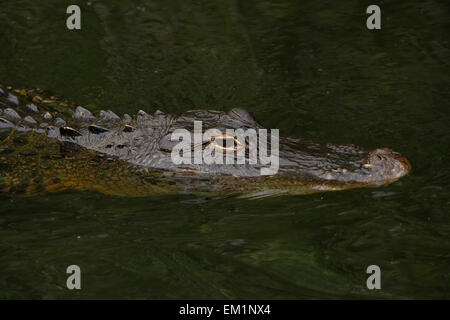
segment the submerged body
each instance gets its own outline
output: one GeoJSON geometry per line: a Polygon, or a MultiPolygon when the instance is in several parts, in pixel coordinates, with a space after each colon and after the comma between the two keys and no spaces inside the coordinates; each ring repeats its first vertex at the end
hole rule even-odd
{"type": "MultiPolygon", "coordinates": [[[[110,111],[101,111],[97,118],[89,111],[72,103],[52,97],[45,99],[41,90],[16,90],[0,87],[0,191],[25,195],[64,190],[92,190],[114,195],[135,197],[179,193],[226,196],[231,195],[263,196],[281,194],[305,194],[320,191],[339,190],[357,187],[390,183],[405,175],[410,169],[410,163],[398,153],[386,148],[367,150],[351,145],[320,144],[296,138],[279,137],[279,167],[276,174],[261,176],[260,171],[261,163],[251,164],[248,160],[243,164],[174,164],[170,153],[177,142],[172,140],[172,133],[179,128],[193,131],[195,121],[202,121],[205,130],[215,128],[223,132],[227,129],[259,129],[263,128],[246,110],[236,108],[228,112],[208,110],[192,110],[179,116],[167,115],[157,110],[152,116],[141,110],[133,117],[126,115],[120,117],[110,111]]],[[[214,143],[219,151],[223,145],[217,144],[221,137],[202,142],[202,149],[214,143]]],[[[248,141],[235,139],[237,144],[248,148],[248,141]]]]}

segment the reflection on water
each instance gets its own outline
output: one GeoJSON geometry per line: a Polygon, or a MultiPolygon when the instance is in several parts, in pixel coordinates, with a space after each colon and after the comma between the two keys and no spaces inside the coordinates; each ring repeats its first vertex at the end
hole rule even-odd
{"type": "Polygon", "coordinates": [[[91,193],[67,193],[31,198],[0,197],[0,298],[290,298],[448,298],[450,285],[449,196],[449,48],[448,7],[441,1],[423,1],[419,4],[385,1],[382,5],[382,31],[365,30],[365,6],[356,1],[323,4],[311,1],[105,1],[78,2],[82,9],[82,31],[65,30],[65,7],[78,1],[48,1],[44,4],[29,0],[3,3],[0,13],[0,83],[43,88],[96,110],[107,107],[118,113],[160,109],[166,112],[177,113],[194,108],[229,109],[236,106],[248,108],[267,127],[280,129],[280,134],[338,143],[355,143],[369,148],[390,147],[407,156],[414,168],[409,176],[387,187],[257,200],[234,199],[201,201],[187,197],[136,199],[113,198],[91,193]],[[65,268],[76,263],[82,268],[82,291],[67,291],[65,268]],[[380,265],[382,272],[382,291],[367,291],[365,268],[372,264],[380,265]]]}

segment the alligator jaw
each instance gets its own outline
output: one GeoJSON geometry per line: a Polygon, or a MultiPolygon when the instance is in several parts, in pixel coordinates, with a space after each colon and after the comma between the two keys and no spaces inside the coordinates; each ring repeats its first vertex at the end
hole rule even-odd
{"type": "Polygon", "coordinates": [[[388,148],[380,148],[369,152],[366,158],[361,165],[359,169],[351,171],[343,169],[341,170],[332,170],[321,176],[323,178],[327,180],[332,180],[344,182],[352,184],[352,182],[365,184],[366,185],[379,185],[391,183],[406,175],[411,169],[409,161],[398,153],[388,148]]]}

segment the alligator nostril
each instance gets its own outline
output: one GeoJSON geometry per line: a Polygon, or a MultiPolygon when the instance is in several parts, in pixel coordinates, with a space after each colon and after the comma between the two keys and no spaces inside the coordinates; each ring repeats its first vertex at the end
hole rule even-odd
{"type": "Polygon", "coordinates": [[[378,164],[382,161],[386,161],[391,158],[397,153],[392,150],[387,148],[379,148],[370,152],[366,161],[366,163],[371,164],[378,164]]]}
{"type": "Polygon", "coordinates": [[[382,154],[387,152],[387,150],[381,149],[375,149],[369,153],[363,165],[364,167],[369,168],[375,165],[381,164],[379,163],[384,160],[385,160],[385,158],[382,154]]]}

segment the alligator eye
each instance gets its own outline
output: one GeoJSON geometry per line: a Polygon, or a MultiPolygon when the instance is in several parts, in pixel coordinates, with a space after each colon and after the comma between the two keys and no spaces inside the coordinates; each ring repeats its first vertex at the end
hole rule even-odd
{"type": "Polygon", "coordinates": [[[243,147],[244,146],[236,137],[224,135],[223,136],[217,137],[211,137],[211,142],[214,146],[216,148],[223,151],[230,150],[238,150],[238,149],[243,147]]]}

